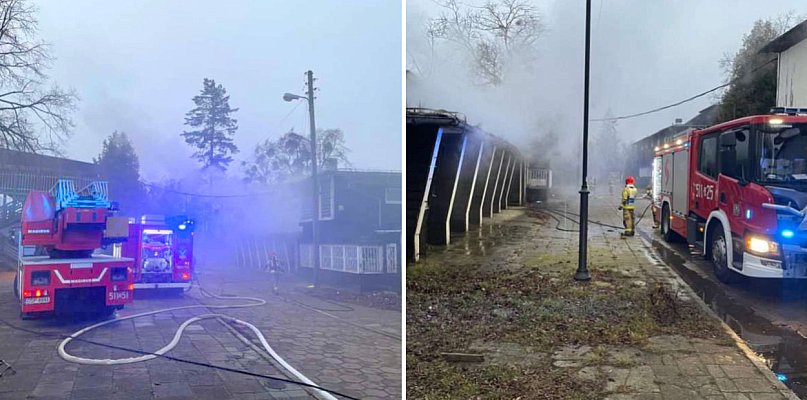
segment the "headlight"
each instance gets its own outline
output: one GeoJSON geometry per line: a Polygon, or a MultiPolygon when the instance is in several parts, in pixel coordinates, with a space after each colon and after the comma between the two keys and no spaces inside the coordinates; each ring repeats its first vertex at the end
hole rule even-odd
{"type": "Polygon", "coordinates": [[[767,238],[762,236],[755,235],[751,235],[746,237],[746,249],[747,251],[761,255],[767,255],[778,256],[778,243],[767,238]]]}

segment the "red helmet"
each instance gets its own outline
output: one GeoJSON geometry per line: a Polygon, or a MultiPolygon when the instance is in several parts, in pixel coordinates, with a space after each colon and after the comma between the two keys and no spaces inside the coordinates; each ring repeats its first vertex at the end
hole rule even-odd
{"type": "Polygon", "coordinates": [[[634,177],[630,176],[629,175],[626,179],[626,184],[634,184],[635,182],[635,181],[634,177]]]}

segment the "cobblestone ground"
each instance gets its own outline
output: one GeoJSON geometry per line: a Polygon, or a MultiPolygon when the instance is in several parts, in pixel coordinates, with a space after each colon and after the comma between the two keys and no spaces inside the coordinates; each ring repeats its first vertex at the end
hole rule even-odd
{"type": "MultiPolygon", "coordinates": [[[[205,288],[216,294],[259,297],[267,300],[266,306],[235,309],[212,309],[202,308],[169,312],[108,325],[89,332],[84,338],[104,343],[154,352],[169,342],[180,324],[191,316],[209,313],[222,313],[254,324],[263,332],[273,349],[291,365],[319,385],[362,399],[401,398],[401,313],[356,306],[340,307],[300,293],[290,281],[281,288],[280,296],[272,294],[268,277],[255,271],[242,272],[237,274],[208,271],[199,274],[205,288]],[[302,306],[286,300],[294,300],[309,307],[302,306]]],[[[139,363],[111,366],[80,365],[64,361],[56,352],[61,338],[36,335],[17,331],[0,323],[0,358],[10,364],[16,373],[4,372],[0,378],[0,399],[301,399],[314,397],[300,386],[159,358],[139,363]]],[[[273,376],[287,378],[268,357],[247,345],[216,319],[208,319],[189,326],[176,348],[167,354],[174,357],[273,376]]],[[[66,335],[98,321],[67,321],[60,319],[21,321],[18,317],[18,306],[11,292],[12,273],[0,273],[0,318],[15,325],[47,334],[66,335]]],[[[180,297],[160,295],[138,296],[133,304],[117,314],[121,316],[182,305],[243,303],[243,301],[213,300],[202,297],[196,288],[180,297]]],[[[88,358],[120,358],[136,356],[132,353],[74,341],[66,347],[71,354],[88,358]]],[[[247,338],[255,339],[249,330],[238,330],[247,338]]]]}
{"type": "MultiPolygon", "coordinates": [[[[730,344],[725,341],[689,338],[676,335],[652,336],[643,346],[600,346],[596,348],[586,345],[564,347],[550,355],[555,367],[572,369],[580,380],[605,381],[605,397],[609,399],[773,399],[797,398],[771,372],[749,358],[755,356],[742,350],[742,345],[730,344]]],[[[464,237],[457,237],[452,245],[445,249],[435,251],[428,256],[454,263],[479,263],[517,268],[529,263],[532,267],[553,264],[554,271],[541,271],[561,279],[570,279],[576,269],[578,225],[558,215],[559,223],[552,220],[540,225],[522,209],[510,209],[496,216],[493,223],[464,237]],[[513,240],[512,231],[519,232],[520,238],[513,240]],[[565,261],[557,262],[559,254],[565,261]],[[556,261],[542,262],[548,258],[556,261]]],[[[678,297],[685,301],[696,301],[671,269],[659,261],[639,236],[624,239],[620,237],[621,213],[617,211],[617,196],[591,196],[590,219],[614,226],[589,225],[589,264],[591,269],[611,267],[632,280],[632,285],[643,286],[663,282],[674,287],[678,297]]],[[[554,210],[577,212],[577,199],[568,201],[555,201],[550,204],[554,210]]],[[[649,202],[642,200],[637,207],[637,219],[649,202]]],[[[649,209],[641,225],[653,226],[649,209]]],[[[486,354],[488,358],[496,359],[497,354],[486,354]]],[[[609,284],[593,280],[592,285],[609,284]]],[[[567,214],[575,220],[580,218],[567,214]]]]}
{"type": "MultiPolygon", "coordinates": [[[[633,399],[778,399],[796,398],[794,394],[775,378],[772,372],[757,367],[741,348],[716,341],[675,336],[653,336],[643,348],[607,347],[606,365],[581,368],[576,375],[583,379],[607,378],[606,391],[612,400],[633,399]]],[[[671,269],[659,261],[648,246],[637,236],[621,239],[618,229],[591,224],[589,229],[590,261],[591,268],[615,263],[622,273],[636,278],[634,284],[643,285],[661,282],[672,286],[682,300],[695,301],[671,269]]],[[[620,214],[616,209],[618,202],[606,196],[592,197],[590,219],[616,226],[621,225],[620,214]]],[[[577,249],[576,233],[559,232],[548,242],[551,247],[564,247],[574,255],[577,249]]],[[[583,347],[558,351],[553,356],[557,361],[585,358],[591,348],[583,347]]],[[[648,209],[641,225],[652,227],[652,213],[648,209]]],[[[649,202],[640,200],[636,212],[638,218],[649,202]]],[[[561,203],[576,212],[576,204],[561,203]]]]}

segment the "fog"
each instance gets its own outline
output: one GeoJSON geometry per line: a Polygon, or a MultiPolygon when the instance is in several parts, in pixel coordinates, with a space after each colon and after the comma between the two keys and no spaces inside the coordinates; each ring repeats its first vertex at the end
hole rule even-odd
{"type": "Polygon", "coordinates": [[[73,136],[65,145],[66,157],[89,161],[100,152],[102,140],[115,130],[128,132],[140,157],[142,174],[149,181],[176,178],[199,168],[197,162],[189,158],[192,151],[179,135],[184,129],[184,114],[194,106],[190,99],[202,89],[202,78],[213,78],[227,89],[239,126],[234,139],[240,150],[230,168],[230,174],[240,174],[239,161],[251,156],[255,144],[268,138],[276,138],[293,128],[298,132],[308,133],[308,116],[305,104],[287,103],[280,99],[284,92],[303,94],[304,71],[313,69],[319,90],[315,107],[318,129],[337,128],[344,130],[354,168],[401,170],[401,3],[392,2],[356,2],[310,1],[278,2],[250,1],[227,2],[211,1],[170,1],[110,2],[98,0],[65,1],[37,1],[40,37],[50,44],[55,60],[49,74],[53,81],[75,90],[81,99],[73,118],[76,124],[73,136]]]}
{"type": "MultiPolygon", "coordinates": [[[[537,43],[537,59],[526,67],[506,71],[504,83],[494,88],[471,84],[463,57],[454,51],[452,46],[438,40],[432,48],[426,38],[425,27],[429,19],[438,16],[442,9],[432,0],[412,0],[407,3],[407,69],[412,73],[407,81],[407,105],[440,108],[465,113],[468,122],[519,145],[528,153],[545,150],[548,132],[554,131],[559,143],[548,152],[550,157],[564,162],[555,164],[555,168],[572,168],[579,174],[579,149],[582,133],[583,72],[585,20],[585,1],[533,1],[542,17],[546,30],[537,43]]],[[[726,82],[718,61],[727,54],[735,54],[756,19],[775,17],[804,5],[796,0],[778,0],[766,2],[698,1],[693,0],[669,2],[625,1],[594,1],[592,8],[591,93],[590,106],[591,118],[599,118],[610,112],[614,116],[637,113],[676,102],[726,82]]],[[[706,96],[674,108],[637,118],[619,121],[617,131],[621,142],[631,143],[671,124],[677,117],[687,120],[716,101],[716,96],[706,96]]],[[[590,134],[595,136],[602,127],[601,123],[591,122],[590,134]]],[[[615,150],[591,148],[591,152],[615,150]]]]}

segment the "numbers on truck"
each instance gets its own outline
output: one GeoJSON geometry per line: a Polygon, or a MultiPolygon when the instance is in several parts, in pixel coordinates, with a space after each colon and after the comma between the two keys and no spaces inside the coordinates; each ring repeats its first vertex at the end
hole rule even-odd
{"type": "Polygon", "coordinates": [[[694,189],[695,198],[703,198],[707,200],[714,200],[714,185],[705,185],[698,183],[693,183],[694,189]]]}
{"type": "Polygon", "coordinates": [[[127,291],[112,291],[108,292],[108,301],[127,300],[129,297],[129,292],[127,291]]]}

